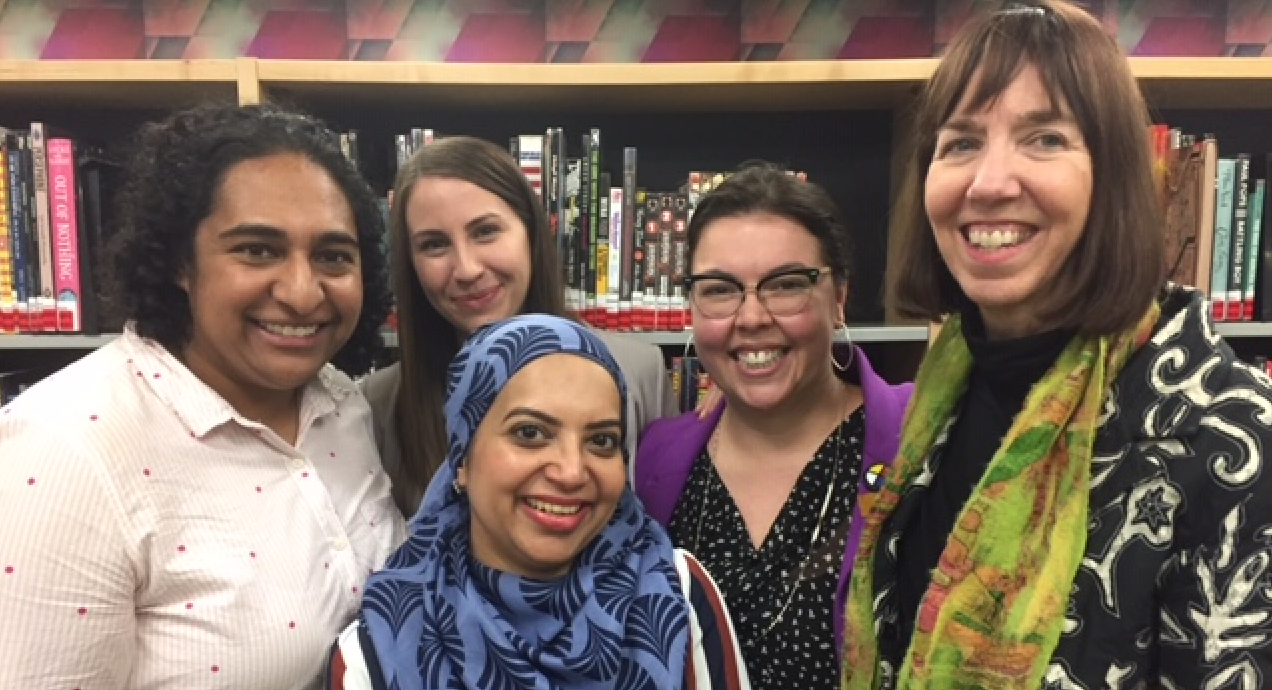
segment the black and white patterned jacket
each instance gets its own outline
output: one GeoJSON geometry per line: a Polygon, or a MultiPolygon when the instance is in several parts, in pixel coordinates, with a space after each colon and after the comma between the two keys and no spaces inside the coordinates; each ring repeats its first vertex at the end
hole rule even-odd
{"type": "MultiPolygon", "coordinates": [[[[1042,684],[1045,690],[1160,687],[1166,689],[1272,688],[1272,476],[1264,454],[1272,451],[1272,380],[1237,359],[1227,344],[1212,332],[1207,304],[1196,290],[1171,285],[1162,294],[1162,313],[1151,339],[1128,361],[1107,401],[1094,447],[1087,547],[1074,584],[1062,636],[1042,684]]],[[[928,459],[929,465],[884,527],[875,566],[876,610],[886,689],[905,649],[896,637],[893,589],[896,547],[909,502],[922,500],[949,431],[948,425],[928,459]]]]}

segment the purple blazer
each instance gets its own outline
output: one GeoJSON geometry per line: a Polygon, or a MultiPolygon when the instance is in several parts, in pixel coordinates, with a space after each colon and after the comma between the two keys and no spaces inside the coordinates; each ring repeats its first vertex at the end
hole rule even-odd
{"type": "MultiPolygon", "coordinates": [[[[912,383],[890,385],[875,373],[860,348],[856,348],[853,367],[841,377],[862,387],[864,402],[863,466],[859,474],[858,501],[854,507],[836,592],[833,619],[837,654],[842,648],[843,611],[846,600],[848,579],[861,534],[861,499],[876,492],[882,487],[883,469],[890,465],[897,451],[902,421],[912,388],[912,383]]],[[[634,471],[635,490],[650,515],[666,527],[683,489],[694,461],[705,446],[725,407],[723,403],[701,420],[695,411],[653,421],[645,428],[639,443],[634,471]]]]}

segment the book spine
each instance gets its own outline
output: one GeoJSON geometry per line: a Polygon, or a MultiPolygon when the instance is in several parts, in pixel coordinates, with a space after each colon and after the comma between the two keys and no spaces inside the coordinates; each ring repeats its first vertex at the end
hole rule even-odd
{"type": "Polygon", "coordinates": [[[1228,288],[1225,304],[1224,321],[1240,321],[1241,317],[1245,279],[1245,261],[1247,233],[1250,155],[1243,153],[1237,156],[1233,186],[1234,199],[1232,228],[1230,242],[1228,288]]]}
{"type": "Polygon", "coordinates": [[[1246,271],[1242,305],[1241,321],[1254,321],[1256,286],[1261,270],[1261,253],[1264,200],[1266,192],[1266,183],[1264,179],[1258,179],[1253,182],[1253,191],[1250,198],[1249,212],[1247,218],[1248,236],[1246,256],[1246,271]]]}
{"type": "Polygon", "coordinates": [[[3,146],[3,139],[0,137],[0,333],[17,333],[17,308],[15,286],[13,246],[10,229],[8,159],[3,146]]]}
{"type": "Polygon", "coordinates": [[[25,329],[30,332],[39,332],[43,330],[43,310],[40,261],[40,248],[37,221],[35,216],[33,162],[30,147],[30,134],[28,130],[19,135],[20,197],[25,242],[24,251],[27,258],[27,309],[25,313],[25,329]]]}
{"type": "Polygon", "coordinates": [[[621,223],[622,221],[621,242],[619,304],[619,328],[625,330],[632,328],[634,276],[640,273],[634,265],[635,244],[636,212],[637,148],[625,146],[623,154],[622,201],[621,223]]]}
{"type": "Polygon", "coordinates": [[[1211,298],[1211,271],[1213,248],[1217,177],[1217,142],[1212,134],[1205,134],[1199,145],[1199,151],[1201,158],[1200,188],[1198,193],[1199,201],[1197,208],[1197,245],[1195,274],[1196,278],[1196,286],[1207,299],[1211,298]]]}
{"type": "Polygon", "coordinates": [[[40,288],[38,301],[31,306],[39,311],[32,313],[33,330],[44,331],[57,331],[54,258],[55,250],[50,215],[50,190],[47,157],[47,139],[44,124],[40,122],[32,122],[30,128],[30,146],[32,195],[31,199],[35,221],[36,254],[39,262],[40,288]]]}
{"type": "Polygon", "coordinates": [[[590,179],[593,174],[590,157],[588,151],[589,137],[585,133],[582,137],[582,154],[580,161],[578,204],[578,220],[576,237],[578,266],[576,270],[579,278],[576,309],[585,322],[591,323],[590,305],[594,300],[595,278],[594,270],[595,266],[594,247],[590,213],[591,205],[589,195],[591,188],[590,179]]]}
{"type": "Polygon", "coordinates": [[[588,186],[587,198],[588,208],[587,212],[588,216],[587,232],[588,242],[588,254],[587,311],[593,324],[598,323],[598,295],[602,294],[599,290],[599,275],[603,265],[599,257],[600,248],[607,243],[600,241],[601,225],[599,205],[601,164],[600,151],[600,129],[592,128],[586,138],[586,147],[585,151],[588,161],[589,174],[585,179],[588,186]]]}
{"type": "Polygon", "coordinates": [[[47,139],[47,153],[51,219],[55,260],[54,284],[56,299],[56,311],[57,331],[78,332],[83,329],[78,238],[79,234],[75,195],[76,179],[73,142],[69,139],[63,138],[47,139]]]}
{"type": "Polygon", "coordinates": [[[518,135],[516,139],[517,145],[516,157],[521,170],[529,182],[533,190],[542,198],[543,194],[543,162],[542,155],[544,144],[542,135],[518,135]]]}
{"type": "Polygon", "coordinates": [[[8,163],[9,207],[10,238],[14,269],[14,286],[16,297],[16,307],[15,318],[18,331],[30,331],[29,314],[29,285],[28,266],[29,240],[26,227],[26,219],[22,197],[24,189],[21,178],[22,174],[20,142],[20,134],[10,134],[5,137],[5,155],[8,163]]]}
{"type": "Polygon", "coordinates": [[[577,314],[580,310],[580,296],[581,277],[579,273],[579,201],[581,160],[571,158],[567,163],[565,194],[566,210],[564,214],[564,226],[566,230],[566,249],[564,260],[566,275],[566,305],[568,310],[577,314]]]}
{"type": "Polygon", "coordinates": [[[1216,182],[1215,226],[1211,272],[1211,288],[1212,320],[1221,322],[1226,315],[1226,301],[1228,288],[1227,279],[1230,265],[1228,255],[1231,245],[1231,226],[1233,218],[1235,167],[1235,159],[1225,158],[1218,161],[1216,182]]]}
{"type": "Polygon", "coordinates": [[[687,225],[689,218],[689,205],[688,194],[678,193],[673,196],[671,281],[672,299],[671,309],[672,313],[671,325],[674,330],[683,330],[691,320],[684,290],[684,280],[688,274],[687,257],[687,225]]]}
{"type": "Polygon", "coordinates": [[[657,316],[659,241],[659,232],[660,194],[647,191],[644,205],[643,260],[643,273],[642,306],[640,314],[640,324],[643,329],[655,330],[657,322],[657,316]]]}
{"type": "Polygon", "coordinates": [[[672,322],[672,294],[671,289],[673,256],[673,193],[660,193],[658,249],[658,297],[655,315],[655,330],[674,330],[672,322]]]}
{"type": "Polygon", "coordinates": [[[631,308],[628,317],[629,328],[636,330],[644,330],[645,267],[647,262],[646,253],[645,226],[647,193],[644,189],[636,188],[631,206],[633,212],[631,225],[632,233],[631,243],[632,247],[631,282],[631,308]]]}
{"type": "Polygon", "coordinates": [[[100,301],[93,269],[93,257],[99,256],[97,248],[101,246],[102,228],[100,203],[102,168],[101,163],[88,153],[90,147],[77,142],[75,147],[76,165],[76,200],[78,235],[78,252],[85,259],[80,261],[80,272],[82,332],[95,335],[101,333],[100,301]]]}
{"type": "Polygon", "coordinates": [[[564,286],[567,302],[569,295],[569,284],[566,278],[569,270],[567,256],[568,258],[569,230],[568,225],[569,201],[566,189],[568,174],[568,161],[566,151],[566,143],[562,127],[551,128],[552,134],[551,140],[554,189],[553,208],[551,212],[555,217],[554,225],[556,230],[557,257],[561,265],[564,286]]]}
{"type": "Polygon", "coordinates": [[[593,310],[594,324],[600,327],[608,328],[608,297],[610,288],[609,275],[610,251],[609,214],[609,188],[610,176],[608,172],[600,171],[596,183],[597,197],[596,201],[597,213],[595,247],[596,266],[595,303],[593,310]]]}
{"type": "Polygon", "coordinates": [[[624,208],[622,188],[610,186],[609,191],[609,287],[606,297],[606,328],[618,330],[622,328],[621,317],[621,289],[623,284],[622,271],[622,259],[624,235],[623,218],[624,208]]]}

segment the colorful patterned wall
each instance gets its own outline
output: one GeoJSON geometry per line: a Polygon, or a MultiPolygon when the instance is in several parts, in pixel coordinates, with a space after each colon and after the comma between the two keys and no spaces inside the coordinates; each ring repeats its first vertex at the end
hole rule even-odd
{"type": "MultiPolygon", "coordinates": [[[[244,55],[268,58],[514,62],[625,62],[912,57],[937,55],[951,34],[983,0],[161,0],[0,0],[0,58],[226,58],[244,55]]],[[[1272,54],[1272,0],[1088,0],[1082,3],[1096,14],[1132,55],[1219,56],[1272,54]]]]}

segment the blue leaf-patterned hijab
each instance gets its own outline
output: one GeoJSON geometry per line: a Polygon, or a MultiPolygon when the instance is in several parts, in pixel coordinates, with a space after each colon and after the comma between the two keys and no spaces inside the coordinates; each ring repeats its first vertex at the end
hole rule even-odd
{"type": "Polygon", "coordinates": [[[527,364],[546,354],[573,353],[604,366],[619,388],[621,409],[626,410],[626,390],[620,371],[604,344],[590,330],[566,319],[525,314],[475,330],[449,366],[445,414],[450,441],[447,459],[430,483],[408,539],[379,572],[369,577],[361,613],[388,687],[404,690],[625,689],[679,688],[683,685],[688,643],[688,605],[679,586],[669,537],[647,514],[628,486],[604,530],[581,552],[569,574],[556,581],[538,581],[491,569],[475,561],[470,554],[470,513],[467,498],[452,485],[477,429],[507,381],[527,364]]]}

